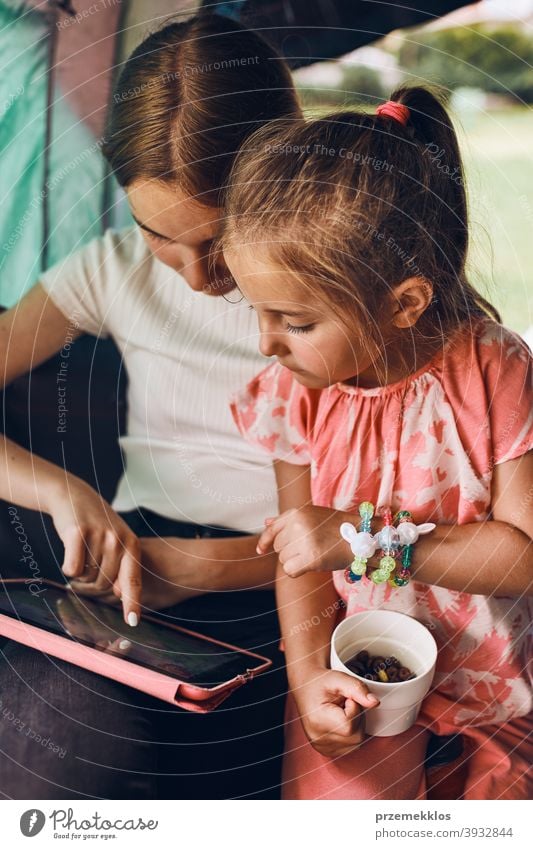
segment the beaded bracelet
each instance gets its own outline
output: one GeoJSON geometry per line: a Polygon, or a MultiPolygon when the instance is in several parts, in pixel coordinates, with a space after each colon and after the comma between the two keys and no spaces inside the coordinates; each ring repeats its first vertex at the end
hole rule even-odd
{"type": "Polygon", "coordinates": [[[377,585],[387,582],[392,587],[401,587],[409,584],[413,547],[420,535],[429,533],[437,526],[433,523],[413,524],[411,512],[401,509],[396,515],[393,523],[392,514],[389,508],[383,510],[384,525],[378,533],[372,534],[372,519],[374,515],[374,505],[370,502],[362,502],[359,508],[359,514],[362,520],[358,531],[352,523],[344,522],[340,527],[341,537],[349,543],[354,557],[352,564],[344,571],[345,580],[351,584],[361,580],[367,572],[367,564],[378,548],[382,551],[378,567],[372,572],[371,579],[377,585]]]}

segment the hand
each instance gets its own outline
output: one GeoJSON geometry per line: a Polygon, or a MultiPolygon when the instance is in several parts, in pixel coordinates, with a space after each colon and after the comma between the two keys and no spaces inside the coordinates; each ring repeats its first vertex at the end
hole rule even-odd
{"type": "Polygon", "coordinates": [[[365,739],[363,728],[361,708],[370,709],[379,705],[379,700],[369,692],[363,683],[342,672],[324,669],[323,667],[308,667],[305,683],[292,688],[305,733],[312,746],[321,754],[328,757],[338,757],[348,754],[360,745],[365,739]]]}
{"type": "Polygon", "coordinates": [[[124,521],[100,495],[87,484],[79,479],[69,475],[66,480],[66,485],[49,493],[47,508],[65,548],[63,571],[67,577],[77,579],[73,585],[77,591],[87,595],[98,596],[111,593],[122,600],[125,622],[132,626],[137,625],[140,614],[141,578],[140,547],[139,540],[124,521]],[[93,572],[87,577],[83,577],[87,566],[93,572]]]}
{"type": "MultiPolygon", "coordinates": [[[[143,610],[147,612],[166,608],[208,591],[210,589],[201,585],[204,574],[202,567],[204,559],[202,552],[208,540],[192,538],[164,537],[139,537],[142,581],[141,601],[143,610]]],[[[76,592],[81,595],[94,595],[93,584],[79,581],[70,581],[76,592]]],[[[107,604],[117,604],[117,599],[110,592],[104,595],[98,593],[99,599],[107,604]]]]}
{"type": "Polygon", "coordinates": [[[266,528],[259,538],[257,554],[266,554],[272,547],[278,554],[280,563],[288,576],[297,577],[307,572],[336,570],[346,568],[352,559],[349,545],[340,536],[340,526],[347,515],[328,508],[310,506],[301,508],[288,510],[275,518],[265,520],[266,528]]]}

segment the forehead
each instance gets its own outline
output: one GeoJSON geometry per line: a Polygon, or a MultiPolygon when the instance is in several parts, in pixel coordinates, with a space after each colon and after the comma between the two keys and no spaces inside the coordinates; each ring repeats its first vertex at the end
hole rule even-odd
{"type": "Polygon", "coordinates": [[[312,291],[310,286],[305,285],[300,276],[288,269],[281,268],[273,259],[269,258],[268,249],[263,246],[247,245],[228,249],[224,251],[224,257],[246,299],[252,303],[281,302],[309,309],[312,291]]]}
{"type": "Polygon", "coordinates": [[[126,189],[132,212],[138,222],[168,238],[186,244],[194,244],[212,239],[218,233],[223,213],[219,208],[204,205],[184,193],[177,187],[170,186],[155,180],[138,180],[126,189]]]}

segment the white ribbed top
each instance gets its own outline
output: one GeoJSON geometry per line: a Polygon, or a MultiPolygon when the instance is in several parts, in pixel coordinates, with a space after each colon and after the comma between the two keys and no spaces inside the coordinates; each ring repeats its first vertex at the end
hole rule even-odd
{"type": "MultiPolygon", "coordinates": [[[[154,258],[136,227],[120,232],[110,231],[43,274],[41,283],[61,311],[87,333],[103,337],[112,336],[121,352],[129,380],[127,434],[120,439],[127,465],[112,506],[123,512],[141,505],[169,518],[204,524],[214,524],[247,531],[261,530],[264,518],[277,510],[276,485],[270,460],[249,445],[240,437],[229,410],[229,398],[269,362],[259,353],[257,321],[246,305],[192,291],[181,276],[154,258]]],[[[238,300],[238,293],[233,292],[226,297],[238,300]]]]}

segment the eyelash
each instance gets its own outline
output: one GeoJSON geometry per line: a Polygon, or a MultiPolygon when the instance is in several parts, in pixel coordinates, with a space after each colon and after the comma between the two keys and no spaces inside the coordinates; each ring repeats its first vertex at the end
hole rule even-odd
{"type": "MultiPolygon", "coordinates": [[[[310,331],[314,328],[314,324],[310,324],[303,326],[294,326],[287,322],[285,329],[289,332],[294,334],[311,332],[310,331]]],[[[252,310],[255,308],[251,305],[248,305],[248,310],[252,310]]]]}
{"type": "Polygon", "coordinates": [[[287,322],[286,329],[288,332],[296,334],[301,333],[305,333],[309,332],[313,329],[314,325],[312,324],[307,325],[303,326],[294,326],[288,323],[287,322]]]}

